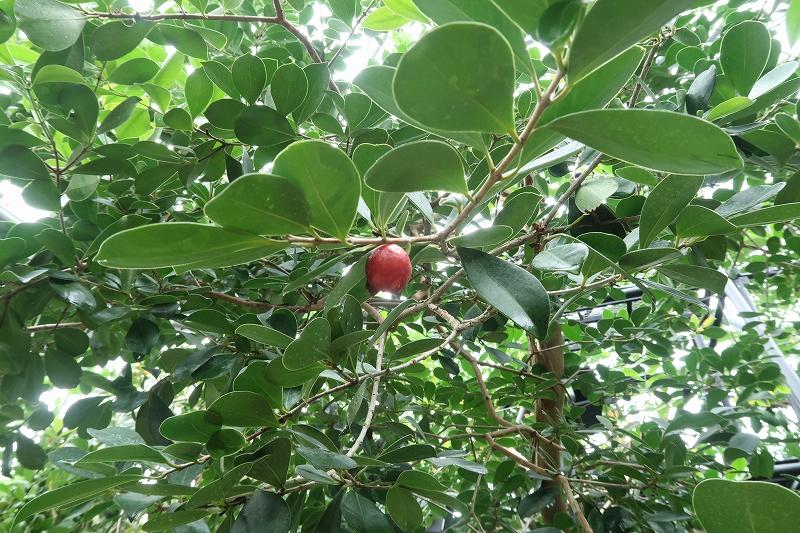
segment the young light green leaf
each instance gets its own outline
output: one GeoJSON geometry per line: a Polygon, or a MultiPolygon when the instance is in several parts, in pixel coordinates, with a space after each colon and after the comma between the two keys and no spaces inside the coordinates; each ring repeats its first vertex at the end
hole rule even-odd
{"type": "Polygon", "coordinates": [[[793,491],[776,484],[758,481],[735,481],[724,479],[707,479],[696,486],[693,495],[693,506],[698,519],[707,533],[744,533],[790,531],[795,528],[800,518],[800,497],[793,491]]]}

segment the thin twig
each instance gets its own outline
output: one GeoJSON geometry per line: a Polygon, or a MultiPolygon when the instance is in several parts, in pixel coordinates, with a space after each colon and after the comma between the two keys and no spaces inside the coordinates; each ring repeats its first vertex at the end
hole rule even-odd
{"type": "Polygon", "coordinates": [[[556,478],[560,484],[566,497],[570,507],[575,515],[583,532],[586,533],[593,533],[593,531],[583,512],[575,498],[573,491],[567,478],[560,475],[556,478]]]}

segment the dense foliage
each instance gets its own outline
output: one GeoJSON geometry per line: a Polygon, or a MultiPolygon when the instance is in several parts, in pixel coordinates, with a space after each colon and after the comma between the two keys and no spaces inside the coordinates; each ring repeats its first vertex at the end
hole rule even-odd
{"type": "Polygon", "coordinates": [[[0,175],[22,188],[25,202],[50,214],[35,223],[0,222],[0,529],[35,531],[324,532],[459,531],[731,531],[747,522],[776,533],[797,527],[798,495],[770,484],[733,481],[772,478],[775,461],[800,456],[797,428],[780,370],[764,349],[771,335],[789,356],[797,354],[800,177],[797,64],[785,47],[800,38],[800,2],[663,0],[225,0],[125,1],[0,0],[0,175]],[[413,261],[412,281],[401,295],[369,294],[364,267],[372,249],[387,242],[403,246],[413,261]],[[719,297],[730,277],[747,276],[759,310],[725,323],[719,297]]]}

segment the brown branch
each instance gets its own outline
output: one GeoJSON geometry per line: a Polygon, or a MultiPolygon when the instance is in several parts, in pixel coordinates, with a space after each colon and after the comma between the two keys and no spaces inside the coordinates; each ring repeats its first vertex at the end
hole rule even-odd
{"type": "Polygon", "coordinates": [[[273,304],[266,302],[262,302],[245,299],[221,292],[217,291],[208,291],[205,295],[215,299],[226,301],[242,307],[258,310],[281,309],[286,309],[294,311],[314,311],[321,310],[324,305],[324,299],[312,304],[301,306],[295,306],[279,304],[273,304]]]}
{"type": "Polygon", "coordinates": [[[573,491],[567,478],[560,475],[556,479],[560,484],[569,504],[569,505],[576,517],[583,533],[593,533],[593,531],[583,512],[575,498],[573,491]]]}

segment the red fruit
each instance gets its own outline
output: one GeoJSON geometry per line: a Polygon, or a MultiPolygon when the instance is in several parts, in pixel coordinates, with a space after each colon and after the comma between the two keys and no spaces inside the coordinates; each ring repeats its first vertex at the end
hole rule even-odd
{"type": "Polygon", "coordinates": [[[379,246],[370,254],[366,267],[367,287],[373,295],[382,291],[397,293],[401,293],[411,279],[412,266],[408,255],[402,247],[393,244],[379,246]]]}

